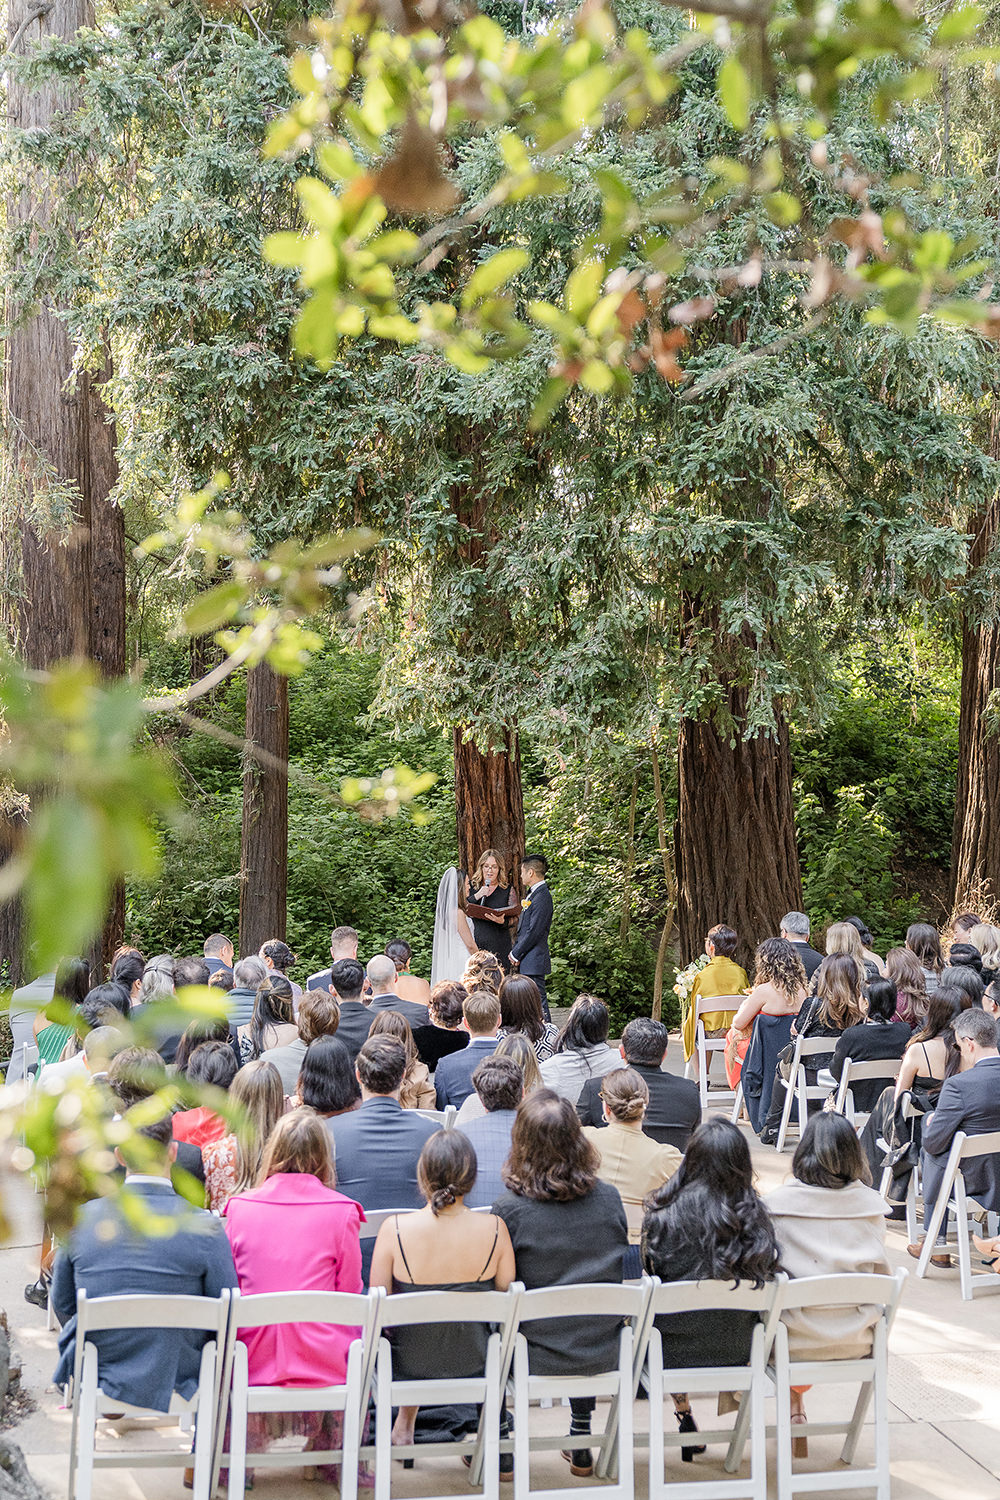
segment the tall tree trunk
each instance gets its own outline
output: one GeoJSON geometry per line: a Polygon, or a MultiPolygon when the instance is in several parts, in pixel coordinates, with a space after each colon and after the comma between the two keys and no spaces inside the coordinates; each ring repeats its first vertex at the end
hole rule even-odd
{"type": "MultiPolygon", "coordinates": [[[[951,890],[953,902],[965,905],[987,894],[1000,899],[1000,736],[994,726],[1000,702],[1000,624],[995,620],[978,620],[971,610],[964,615],[962,625],[962,663],[958,765],[951,870],[951,890]]],[[[984,510],[969,522],[973,538],[969,553],[968,572],[973,576],[1000,541],[1000,498],[995,496],[984,510]]],[[[987,447],[992,458],[1000,458],[1000,398],[993,397],[987,447]]]]}
{"type": "MultiPolygon", "coordinates": [[[[761,938],[777,934],[780,918],[789,910],[801,907],[802,890],[795,834],[791,763],[787,725],[781,717],[775,736],[729,741],[711,721],[685,719],[678,738],[679,800],[675,840],[678,883],[678,921],[681,964],[689,963],[702,951],[708,927],[724,921],[739,933],[741,960],[747,961],[761,938]]],[[[746,692],[735,685],[728,690],[728,705],[737,734],[745,723],[746,692]]]]}
{"type": "Polygon", "coordinates": [[[507,731],[503,749],[488,753],[481,752],[472,739],[464,740],[461,729],[455,729],[454,736],[456,818],[459,866],[471,875],[482,851],[494,847],[503,857],[510,882],[519,888],[520,863],[525,853],[525,834],[519,741],[516,731],[507,731]]]}
{"type": "Polygon", "coordinates": [[[248,743],[244,761],[240,891],[239,955],[255,954],[267,939],[286,937],[287,872],[289,708],[287,679],[264,662],[250,670],[247,676],[245,736],[248,743]]]}
{"type": "MultiPolygon", "coordinates": [[[[6,605],[4,623],[13,644],[28,665],[41,670],[66,657],[89,656],[107,678],[125,673],[125,589],[123,513],[108,499],[118,478],[114,430],[101,394],[110,367],[95,374],[83,371],[70,388],[73,351],[67,328],[56,307],[44,301],[25,318],[14,294],[7,299],[8,334],[4,365],[4,440],[8,495],[13,497],[19,525],[7,518],[3,563],[8,582],[19,576],[19,586],[6,605]]],[[[34,0],[8,0],[7,33],[14,56],[29,52],[46,37],[69,40],[95,20],[93,0],[53,0],[43,8],[34,0]]],[[[14,69],[7,77],[8,117],[13,130],[50,131],[73,104],[72,88],[63,81],[22,82],[14,69]]],[[[27,174],[8,200],[8,235],[43,229],[51,222],[56,196],[47,182],[27,174]]],[[[124,893],[117,891],[103,933],[90,956],[96,977],[123,936],[124,893]]],[[[15,907],[0,916],[4,945],[13,951],[20,941],[15,907]]],[[[59,183],[58,197],[65,196],[72,184],[59,183]]]]}

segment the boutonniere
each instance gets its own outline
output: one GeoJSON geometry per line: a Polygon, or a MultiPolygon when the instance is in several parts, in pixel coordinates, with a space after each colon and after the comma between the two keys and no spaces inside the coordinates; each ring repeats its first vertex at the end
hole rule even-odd
{"type": "Polygon", "coordinates": [[[526,898],[522,903],[522,908],[526,908],[530,907],[531,903],[531,898],[526,898]]]}

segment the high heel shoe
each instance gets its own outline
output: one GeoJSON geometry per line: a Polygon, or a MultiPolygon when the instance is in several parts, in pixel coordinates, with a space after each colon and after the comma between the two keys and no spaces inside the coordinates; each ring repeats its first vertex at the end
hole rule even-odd
{"type": "MultiPolygon", "coordinates": [[[[681,1411],[675,1409],[675,1415],[677,1419],[679,1431],[683,1433],[696,1433],[698,1429],[692,1413],[689,1409],[681,1411]]],[[[683,1462],[689,1463],[693,1461],[694,1456],[704,1454],[706,1450],[706,1445],[681,1446],[681,1458],[683,1462]]]]}
{"type": "Polygon", "coordinates": [[[983,1239],[973,1233],[972,1238],[973,1244],[978,1253],[991,1265],[994,1271],[1000,1270],[1000,1236],[983,1239]]]}

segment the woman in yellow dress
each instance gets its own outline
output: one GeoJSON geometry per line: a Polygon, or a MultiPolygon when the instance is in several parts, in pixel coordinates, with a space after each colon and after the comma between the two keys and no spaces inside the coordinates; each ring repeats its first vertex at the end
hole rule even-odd
{"type": "MultiPolygon", "coordinates": [[[[695,1050],[697,1000],[719,996],[741,997],[749,983],[745,971],[731,959],[738,945],[738,934],[725,924],[717,924],[710,929],[706,937],[705,950],[709,957],[709,963],[696,974],[688,1000],[688,1008],[683,1018],[682,1033],[685,1061],[691,1060],[695,1050]]],[[[715,1012],[703,1013],[702,1018],[707,1036],[724,1036],[738,1007],[738,1003],[715,1012]]]]}

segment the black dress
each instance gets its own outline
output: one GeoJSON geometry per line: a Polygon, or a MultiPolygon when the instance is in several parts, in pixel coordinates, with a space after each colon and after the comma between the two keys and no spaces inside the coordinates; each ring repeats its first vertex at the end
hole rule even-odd
{"type": "MultiPolygon", "coordinates": [[[[510,969],[510,955],[512,940],[510,928],[506,920],[502,925],[485,919],[472,917],[472,925],[477,948],[493,953],[506,971],[510,969]]],[[[497,886],[491,894],[480,901],[473,892],[471,898],[473,903],[496,910],[503,910],[515,904],[516,898],[513,889],[497,886]]]]}

